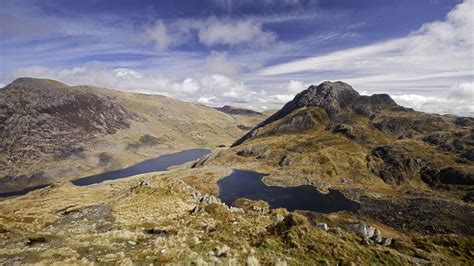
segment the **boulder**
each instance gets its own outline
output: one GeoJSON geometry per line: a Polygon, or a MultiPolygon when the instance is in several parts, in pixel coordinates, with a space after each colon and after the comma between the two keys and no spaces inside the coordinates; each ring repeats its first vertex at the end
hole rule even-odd
{"type": "Polygon", "coordinates": [[[358,224],[353,224],[346,227],[347,231],[354,232],[360,236],[369,239],[373,237],[375,232],[375,228],[370,226],[363,223],[356,223],[358,224]]]}
{"type": "Polygon", "coordinates": [[[278,164],[281,167],[283,167],[291,165],[293,162],[289,157],[288,155],[284,155],[280,160],[278,164]]]}
{"type": "Polygon", "coordinates": [[[383,237],[381,231],[379,229],[375,229],[374,232],[374,236],[373,234],[372,240],[376,243],[382,243],[383,239],[383,237]]]}
{"type": "Polygon", "coordinates": [[[329,230],[328,229],[328,225],[325,223],[319,223],[318,222],[317,227],[325,231],[329,230]]]}

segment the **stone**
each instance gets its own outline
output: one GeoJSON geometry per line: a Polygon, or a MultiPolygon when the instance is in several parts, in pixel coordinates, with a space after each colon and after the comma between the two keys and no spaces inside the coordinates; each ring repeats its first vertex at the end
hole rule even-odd
{"type": "Polygon", "coordinates": [[[241,208],[239,208],[231,206],[230,209],[229,207],[230,212],[239,212],[243,213],[245,211],[241,208]]]}
{"type": "Polygon", "coordinates": [[[371,240],[367,237],[363,237],[361,241],[361,244],[364,245],[371,245],[373,244],[372,240],[371,240]]]}
{"type": "Polygon", "coordinates": [[[224,246],[218,247],[215,249],[215,254],[219,257],[225,257],[229,256],[230,250],[230,248],[226,245],[222,245],[224,246]]]}
{"type": "Polygon", "coordinates": [[[278,164],[281,167],[283,167],[291,165],[293,162],[289,157],[288,155],[284,155],[280,160],[278,164]]]}
{"type": "Polygon", "coordinates": [[[285,216],[279,213],[278,212],[275,216],[275,220],[274,218],[275,223],[278,223],[284,220],[285,216]]]}
{"type": "Polygon", "coordinates": [[[347,231],[354,232],[359,235],[365,238],[372,238],[374,234],[375,230],[375,228],[370,226],[363,223],[357,223],[359,224],[354,224],[347,226],[347,231]]]}
{"type": "Polygon", "coordinates": [[[259,266],[260,264],[258,260],[255,256],[250,256],[248,257],[247,257],[246,261],[246,265],[249,266],[259,266]]]}
{"type": "Polygon", "coordinates": [[[323,230],[326,231],[328,230],[328,225],[325,223],[318,223],[317,226],[318,228],[323,230]]]}
{"type": "Polygon", "coordinates": [[[120,265],[121,266],[133,266],[133,263],[131,259],[127,257],[128,258],[123,259],[120,265]]]}
{"type": "Polygon", "coordinates": [[[202,212],[204,209],[200,206],[196,205],[190,212],[190,214],[194,214],[202,212]]]}
{"type": "Polygon", "coordinates": [[[374,232],[374,236],[373,234],[372,240],[376,243],[382,243],[383,238],[382,235],[381,231],[379,229],[375,229],[374,232]]]}
{"type": "Polygon", "coordinates": [[[385,238],[383,241],[383,245],[386,246],[388,246],[392,244],[392,238],[385,238]]]}
{"type": "Polygon", "coordinates": [[[252,207],[251,209],[256,212],[260,214],[264,214],[266,212],[265,209],[257,206],[252,206],[252,207]]]}

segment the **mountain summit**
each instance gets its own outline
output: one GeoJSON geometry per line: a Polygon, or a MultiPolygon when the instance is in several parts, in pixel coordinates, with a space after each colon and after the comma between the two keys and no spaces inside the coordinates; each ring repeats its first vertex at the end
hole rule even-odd
{"type": "MultiPolygon", "coordinates": [[[[353,115],[361,115],[370,119],[374,119],[384,110],[388,110],[403,111],[407,109],[396,104],[390,96],[386,94],[375,94],[371,96],[362,96],[348,84],[340,81],[333,82],[327,81],[316,86],[312,85],[305,90],[296,95],[294,99],[283,106],[278,112],[259,124],[251,131],[243,137],[235,142],[232,146],[236,146],[255,136],[260,129],[278,120],[285,118],[296,110],[304,108],[317,107],[324,109],[325,113],[332,122],[346,122],[350,121],[353,115]]],[[[298,127],[305,126],[299,123],[298,127]]],[[[306,113],[306,116],[311,116],[311,114],[306,113]]]]}

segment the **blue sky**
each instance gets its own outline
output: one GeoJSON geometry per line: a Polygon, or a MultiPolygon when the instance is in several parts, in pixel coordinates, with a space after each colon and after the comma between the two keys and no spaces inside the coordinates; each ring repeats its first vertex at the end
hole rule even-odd
{"type": "Polygon", "coordinates": [[[272,0],[142,1],[68,1],[64,0],[32,1],[15,1],[3,0],[0,12],[0,84],[5,85],[21,75],[56,79],[69,84],[90,84],[136,92],[161,94],[214,106],[232,104],[259,109],[280,107],[308,85],[327,80],[340,80],[348,82],[362,94],[389,93],[397,102],[423,111],[474,116],[473,97],[474,55],[473,36],[473,1],[429,0],[407,1],[353,0],[272,0]]]}

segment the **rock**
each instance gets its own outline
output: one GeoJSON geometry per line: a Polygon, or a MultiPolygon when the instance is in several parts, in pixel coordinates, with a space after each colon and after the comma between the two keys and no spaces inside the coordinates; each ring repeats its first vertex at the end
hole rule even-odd
{"type": "Polygon", "coordinates": [[[372,238],[371,239],[376,243],[381,243],[383,239],[381,231],[379,229],[375,229],[374,232],[374,234],[372,238]]]}
{"type": "Polygon", "coordinates": [[[287,262],[284,260],[279,259],[281,258],[277,258],[274,265],[277,266],[287,266],[287,262]]]}
{"type": "Polygon", "coordinates": [[[392,238],[385,238],[383,241],[383,245],[386,246],[388,246],[392,244],[392,238]]]}
{"type": "Polygon", "coordinates": [[[200,206],[196,205],[190,212],[190,214],[194,214],[199,213],[205,211],[203,210],[205,209],[200,206]]]}
{"type": "Polygon", "coordinates": [[[424,165],[423,160],[416,157],[416,153],[412,147],[406,144],[398,143],[393,144],[388,144],[379,146],[372,150],[371,155],[367,156],[368,161],[372,161],[375,163],[370,166],[380,177],[383,181],[389,184],[395,184],[400,185],[409,179],[413,177],[413,174],[420,170],[424,165]]]}
{"type": "Polygon", "coordinates": [[[131,259],[127,257],[128,258],[123,259],[120,265],[121,266],[133,266],[133,263],[131,259]]]}
{"type": "Polygon", "coordinates": [[[246,265],[249,266],[259,266],[260,264],[258,260],[255,256],[250,256],[248,257],[247,257],[246,261],[246,265]]]}
{"type": "Polygon", "coordinates": [[[284,220],[285,216],[279,213],[278,212],[275,216],[274,221],[276,223],[278,223],[284,220]]]}
{"type": "Polygon", "coordinates": [[[215,249],[215,254],[219,257],[227,257],[231,254],[229,254],[230,252],[230,248],[226,245],[222,245],[224,246],[218,247],[215,249]]]}
{"type": "Polygon", "coordinates": [[[287,156],[289,155],[284,155],[280,160],[278,164],[281,167],[283,167],[291,165],[294,162],[287,156]]]}
{"type": "Polygon", "coordinates": [[[457,117],[454,122],[456,125],[465,127],[470,126],[474,126],[474,118],[472,117],[457,117]]]}
{"type": "Polygon", "coordinates": [[[254,206],[251,207],[251,210],[256,212],[260,214],[264,214],[266,211],[265,209],[254,205],[254,206]]]}
{"type": "Polygon", "coordinates": [[[369,239],[373,237],[375,232],[375,228],[370,226],[363,223],[357,223],[359,224],[354,224],[347,226],[347,231],[354,232],[359,235],[365,238],[367,238],[369,239]]]}
{"type": "Polygon", "coordinates": [[[373,244],[372,240],[371,240],[367,237],[363,237],[360,243],[363,245],[371,245],[373,244]]]}
{"type": "Polygon", "coordinates": [[[451,167],[444,168],[440,170],[434,167],[426,166],[420,170],[420,175],[422,180],[426,183],[433,185],[443,184],[456,185],[474,185],[474,173],[471,173],[459,168],[451,167]]]}
{"type": "Polygon", "coordinates": [[[317,227],[325,231],[329,230],[328,229],[328,225],[325,223],[319,223],[318,222],[317,227]]]}
{"type": "Polygon", "coordinates": [[[239,212],[243,213],[245,211],[241,208],[233,207],[231,206],[229,209],[230,212],[239,212]]]}
{"type": "Polygon", "coordinates": [[[209,204],[217,204],[221,203],[219,199],[212,195],[205,195],[203,196],[198,200],[202,203],[209,204]]]}

